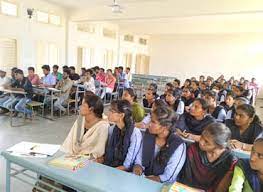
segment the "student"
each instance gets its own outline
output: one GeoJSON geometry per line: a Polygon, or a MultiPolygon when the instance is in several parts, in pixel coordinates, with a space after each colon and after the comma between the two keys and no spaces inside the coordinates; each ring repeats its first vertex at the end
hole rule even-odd
{"type": "Polygon", "coordinates": [[[70,73],[71,73],[69,78],[73,81],[77,81],[81,78],[80,77],[75,71],[75,67],[74,66],[70,66],[69,69],[70,69],[70,73]]]}
{"type": "Polygon", "coordinates": [[[255,102],[257,97],[259,93],[260,87],[257,83],[255,78],[252,78],[251,81],[250,86],[252,89],[252,105],[255,106],[255,102]]]}
{"type": "Polygon", "coordinates": [[[159,95],[157,93],[158,85],[155,83],[150,83],[149,87],[147,88],[150,89],[154,92],[155,98],[155,99],[159,99],[159,95]]]}
{"type": "Polygon", "coordinates": [[[108,68],[106,77],[106,81],[105,83],[101,83],[101,84],[103,87],[103,91],[101,95],[101,98],[102,100],[107,93],[112,93],[114,91],[114,87],[116,82],[116,78],[113,76],[112,71],[113,70],[109,69],[108,68]]]}
{"type": "Polygon", "coordinates": [[[40,83],[40,79],[38,75],[34,73],[36,72],[35,71],[34,67],[28,67],[28,77],[27,77],[29,81],[30,81],[32,85],[34,85],[38,86],[40,83]]]}
{"type": "Polygon", "coordinates": [[[84,82],[83,84],[86,91],[90,91],[94,93],[96,92],[95,83],[94,78],[92,76],[93,73],[91,69],[88,69],[85,71],[84,82]]]}
{"type": "Polygon", "coordinates": [[[223,87],[218,93],[218,95],[217,99],[218,103],[220,103],[225,102],[228,91],[228,89],[227,91],[228,83],[224,83],[223,86],[223,87]]]}
{"type": "Polygon", "coordinates": [[[180,89],[180,80],[179,79],[175,79],[173,82],[174,88],[176,89],[180,89]]]}
{"type": "Polygon", "coordinates": [[[207,114],[208,107],[209,107],[207,102],[204,99],[198,98],[196,99],[195,99],[191,107],[190,106],[190,111],[189,113],[185,113],[179,117],[179,118],[176,123],[176,126],[178,134],[183,137],[198,141],[203,130],[206,126],[210,124],[215,122],[215,120],[211,115],[207,114]]]}
{"type": "Polygon", "coordinates": [[[106,165],[116,168],[120,170],[127,171],[131,170],[141,145],[142,135],[139,129],[134,127],[132,116],[131,106],[129,102],[125,100],[112,101],[108,118],[110,122],[114,123],[114,125],[110,127],[109,132],[109,137],[107,142],[105,155],[102,162],[106,165]]]}
{"type": "Polygon", "coordinates": [[[183,86],[182,85],[181,89],[187,88],[190,88],[191,84],[191,80],[190,79],[186,79],[183,86]]]}
{"type": "Polygon", "coordinates": [[[193,103],[194,99],[192,95],[191,90],[189,87],[185,87],[182,92],[182,100],[184,103],[185,107],[185,111],[187,111],[188,113],[190,105],[193,103]]]}
{"type": "Polygon", "coordinates": [[[190,87],[192,88],[192,92],[194,96],[194,98],[196,98],[200,97],[200,93],[198,81],[194,80],[196,81],[191,81],[191,86],[190,87]]]}
{"type": "Polygon", "coordinates": [[[50,73],[50,69],[49,65],[43,65],[42,68],[44,76],[41,81],[42,81],[40,85],[41,87],[45,87],[50,88],[55,87],[56,83],[56,77],[55,77],[51,74],[50,73]]]}
{"type": "Polygon", "coordinates": [[[54,106],[54,110],[56,111],[61,110],[64,116],[66,110],[63,105],[64,104],[65,104],[69,97],[70,92],[73,85],[73,81],[69,79],[70,74],[70,70],[64,70],[63,73],[63,79],[60,81],[58,83],[55,88],[60,90],[61,91],[59,95],[58,94],[58,99],[55,101],[54,106]]]}
{"type": "Polygon", "coordinates": [[[145,133],[143,139],[142,145],[138,154],[136,158],[135,165],[133,168],[133,172],[137,175],[141,175],[144,174],[148,179],[159,182],[164,183],[171,183],[175,182],[180,171],[184,164],[186,157],[186,146],[181,138],[174,133],[173,126],[173,111],[166,107],[156,108],[152,113],[151,122],[149,129],[145,133]]]}
{"type": "Polygon", "coordinates": [[[150,89],[149,88],[146,92],[145,97],[143,100],[143,106],[146,108],[152,108],[152,104],[153,104],[156,98],[156,92],[154,90],[150,89]]]}
{"type": "Polygon", "coordinates": [[[227,111],[234,110],[235,95],[232,91],[228,91],[225,98],[225,101],[220,103],[221,106],[223,106],[227,114],[229,112],[227,111]]]}
{"type": "Polygon", "coordinates": [[[261,134],[255,141],[251,151],[250,160],[248,159],[240,159],[235,167],[234,172],[234,173],[231,185],[229,189],[229,192],[259,192],[263,191],[263,135],[261,134]]]}
{"type": "Polygon", "coordinates": [[[201,75],[200,77],[199,75],[199,83],[203,83],[205,80],[205,76],[201,75]]]}
{"type": "Polygon", "coordinates": [[[160,99],[164,99],[164,101],[167,94],[167,92],[170,88],[170,90],[174,90],[174,85],[171,83],[166,83],[164,94],[160,96],[160,99]]]}
{"type": "Polygon", "coordinates": [[[92,154],[94,158],[97,158],[103,156],[105,152],[105,148],[108,136],[108,129],[109,125],[108,122],[102,119],[103,112],[104,108],[103,103],[99,97],[95,95],[86,95],[80,108],[80,115],[75,122],[63,144],[62,143],[61,151],[65,152],[65,153],[78,155],[81,154],[83,155],[92,154]]]}
{"type": "Polygon", "coordinates": [[[53,65],[53,70],[52,75],[56,77],[56,82],[58,82],[62,80],[63,78],[63,74],[59,72],[58,73],[59,66],[57,65],[53,65]]]}
{"type": "Polygon", "coordinates": [[[206,86],[208,90],[212,90],[212,89],[213,85],[212,87],[213,83],[213,82],[211,78],[207,78],[206,85],[206,86]]]}
{"type": "Polygon", "coordinates": [[[127,76],[126,72],[123,71],[123,67],[121,65],[119,68],[119,82],[117,82],[121,84],[119,86],[123,88],[129,88],[128,74],[127,76]]]}
{"type": "Polygon", "coordinates": [[[223,192],[228,190],[230,184],[234,166],[237,160],[233,155],[230,149],[228,149],[228,143],[230,139],[231,135],[230,131],[224,124],[220,123],[212,123],[205,128],[201,136],[199,143],[195,143],[189,146],[187,150],[187,156],[185,164],[181,172],[179,182],[197,188],[204,190],[208,192],[221,191],[223,192]]]}
{"type": "Polygon", "coordinates": [[[130,68],[128,67],[126,67],[125,74],[126,72],[128,83],[129,83],[129,87],[131,87],[132,83],[132,75],[130,71],[130,68]]]}
{"type": "Polygon", "coordinates": [[[141,122],[137,123],[135,123],[135,127],[140,128],[144,130],[144,129],[148,128],[151,120],[151,115],[152,111],[153,111],[160,107],[168,107],[166,102],[164,100],[158,99],[156,100],[155,100],[152,106],[151,111],[151,112],[146,115],[148,116],[145,116],[141,122]]]}
{"type": "Polygon", "coordinates": [[[82,66],[81,71],[80,77],[84,77],[86,72],[86,68],[83,67],[82,66]]]}
{"type": "Polygon", "coordinates": [[[242,97],[237,97],[239,98],[235,98],[234,103],[234,104],[233,108],[228,111],[226,117],[226,119],[233,119],[235,115],[236,109],[239,105],[248,104],[249,104],[249,102],[246,98],[242,97]]]}
{"type": "Polygon", "coordinates": [[[227,126],[231,129],[232,135],[231,146],[234,148],[250,151],[254,142],[256,138],[263,130],[259,117],[255,114],[255,110],[253,106],[248,104],[242,104],[244,105],[240,105],[236,108],[236,112],[234,118],[235,119],[227,120],[226,121],[226,126],[227,126]]]}
{"type": "Polygon", "coordinates": [[[106,76],[104,68],[100,68],[99,71],[98,75],[97,73],[96,76],[96,80],[102,83],[105,83],[106,79],[106,76]]]}
{"type": "Polygon", "coordinates": [[[6,86],[10,85],[11,81],[10,78],[6,77],[6,72],[2,70],[0,70],[0,87],[8,87],[6,86]]]}
{"type": "Polygon", "coordinates": [[[143,107],[138,103],[137,102],[137,97],[133,89],[132,88],[128,88],[124,90],[122,97],[123,100],[127,100],[130,104],[132,108],[132,116],[135,123],[140,122],[142,121],[145,115],[145,112],[143,107]]]}
{"type": "Polygon", "coordinates": [[[184,113],[184,103],[181,99],[181,91],[179,90],[168,89],[166,92],[166,95],[165,100],[169,107],[178,115],[180,115],[184,113]]]}
{"type": "Polygon", "coordinates": [[[216,98],[216,93],[212,91],[207,91],[205,95],[205,99],[207,102],[209,106],[208,111],[208,113],[212,115],[216,120],[218,122],[224,122],[226,117],[226,112],[223,106],[219,105],[217,105],[216,98]]]}

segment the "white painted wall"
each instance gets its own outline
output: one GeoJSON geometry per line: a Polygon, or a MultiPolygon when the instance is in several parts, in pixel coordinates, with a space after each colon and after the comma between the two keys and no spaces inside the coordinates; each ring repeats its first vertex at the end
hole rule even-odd
{"type": "Polygon", "coordinates": [[[240,33],[240,34],[202,34],[168,35],[152,36],[149,42],[150,54],[151,58],[150,69],[150,74],[175,76],[183,80],[192,76],[209,75],[216,77],[223,73],[228,79],[231,75],[239,78],[243,76],[249,79],[252,77],[256,77],[263,86],[263,33],[254,33],[244,34],[240,33]]]}
{"type": "Polygon", "coordinates": [[[28,66],[32,66],[36,67],[37,59],[36,57],[37,53],[37,42],[41,41],[48,43],[54,43],[58,45],[60,49],[60,60],[61,64],[65,64],[65,21],[66,13],[64,9],[59,7],[40,0],[21,0],[17,2],[18,4],[18,17],[13,17],[2,15],[0,13],[0,24],[1,28],[0,33],[0,37],[12,38],[17,40],[18,50],[18,67],[26,70],[28,66]],[[28,19],[26,9],[28,8],[32,8],[51,13],[59,15],[62,17],[62,26],[57,26],[49,24],[40,23],[36,22],[35,17],[31,20],[28,19]]]}

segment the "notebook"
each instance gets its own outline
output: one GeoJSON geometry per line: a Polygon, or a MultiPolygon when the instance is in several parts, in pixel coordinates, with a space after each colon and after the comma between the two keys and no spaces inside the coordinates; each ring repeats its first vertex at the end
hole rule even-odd
{"type": "Polygon", "coordinates": [[[203,190],[192,188],[183,184],[176,182],[175,183],[170,186],[171,187],[167,186],[164,186],[163,190],[161,191],[164,192],[202,192],[203,190]]]}
{"type": "Polygon", "coordinates": [[[65,154],[57,158],[53,159],[48,162],[48,165],[53,166],[59,168],[61,168],[70,170],[75,171],[84,167],[89,163],[92,158],[92,155],[71,155],[65,154]]]}

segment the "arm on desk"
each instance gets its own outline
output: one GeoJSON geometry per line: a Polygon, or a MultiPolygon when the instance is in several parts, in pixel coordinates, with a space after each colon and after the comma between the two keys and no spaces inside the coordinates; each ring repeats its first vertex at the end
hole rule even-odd
{"type": "Polygon", "coordinates": [[[237,140],[231,140],[230,144],[231,142],[231,148],[234,149],[238,149],[246,151],[251,151],[253,146],[253,145],[245,143],[243,143],[237,140]]]}
{"type": "Polygon", "coordinates": [[[160,177],[159,176],[155,176],[151,175],[152,176],[148,176],[145,178],[152,180],[152,181],[161,182],[160,177]]]}

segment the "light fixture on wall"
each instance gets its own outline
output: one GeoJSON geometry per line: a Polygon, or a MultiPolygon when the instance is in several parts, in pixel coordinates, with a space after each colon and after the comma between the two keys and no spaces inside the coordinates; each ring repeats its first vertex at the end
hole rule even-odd
{"type": "Polygon", "coordinates": [[[31,19],[33,15],[34,11],[34,9],[32,8],[28,8],[27,10],[28,18],[31,19]]]}

